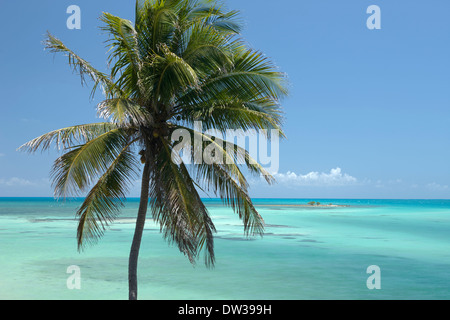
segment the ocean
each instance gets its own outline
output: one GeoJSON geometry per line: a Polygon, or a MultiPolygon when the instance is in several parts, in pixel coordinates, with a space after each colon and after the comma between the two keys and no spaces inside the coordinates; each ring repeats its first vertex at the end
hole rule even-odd
{"type": "MultiPolygon", "coordinates": [[[[155,300],[318,300],[450,299],[450,200],[382,200],[340,199],[254,199],[254,203],[265,220],[266,226],[264,237],[244,237],[242,223],[230,208],[224,207],[219,200],[206,198],[205,202],[216,226],[215,243],[216,264],[214,268],[205,268],[202,257],[194,267],[177,248],[163,240],[159,227],[149,217],[144,231],[138,269],[138,299],[155,300]],[[302,207],[309,201],[342,205],[337,207],[302,207]]],[[[75,210],[81,203],[80,199],[58,201],[51,198],[0,198],[0,299],[80,300],[89,299],[128,300],[127,264],[139,199],[129,199],[120,216],[97,244],[81,252],[77,251],[75,210]]]]}

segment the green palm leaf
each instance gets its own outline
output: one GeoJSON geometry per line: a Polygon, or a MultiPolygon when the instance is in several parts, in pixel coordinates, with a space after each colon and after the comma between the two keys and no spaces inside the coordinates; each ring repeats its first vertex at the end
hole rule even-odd
{"type": "Polygon", "coordinates": [[[276,130],[280,137],[285,136],[281,128],[283,120],[283,116],[276,103],[269,99],[260,99],[253,101],[247,101],[245,102],[234,99],[219,101],[211,99],[210,104],[204,103],[198,104],[191,107],[179,108],[176,113],[176,115],[188,120],[186,122],[193,126],[193,121],[201,121],[205,129],[216,129],[224,132],[228,129],[232,130],[237,129],[244,131],[256,130],[257,132],[264,133],[268,130],[276,130]]]}
{"type": "Polygon", "coordinates": [[[45,48],[53,53],[61,53],[68,57],[69,64],[74,72],[77,72],[80,76],[82,85],[87,84],[86,76],[90,78],[94,83],[94,85],[91,93],[91,97],[93,97],[99,84],[103,88],[103,92],[105,96],[111,96],[115,94],[118,90],[110,77],[94,68],[90,63],[80,57],[75,53],[64,45],[63,42],[49,33],[48,32],[47,37],[44,41],[45,48]]]}
{"type": "Polygon", "coordinates": [[[80,146],[76,146],[70,151],[59,157],[55,162],[52,169],[53,186],[57,197],[66,197],[70,195],[77,195],[87,189],[101,173],[107,170],[109,166],[119,155],[124,146],[129,142],[129,137],[126,130],[120,129],[114,129],[100,135],[80,146]]]}
{"type": "Polygon", "coordinates": [[[150,193],[152,206],[152,216],[161,226],[165,238],[170,242],[177,244],[179,250],[185,254],[193,264],[199,252],[205,244],[207,248],[205,258],[206,265],[211,265],[214,263],[213,240],[213,233],[215,229],[207,210],[196,190],[193,181],[184,165],[183,164],[177,165],[171,160],[172,153],[168,143],[162,140],[160,158],[157,162],[157,166],[150,193]]]}
{"type": "Polygon", "coordinates": [[[32,153],[39,150],[44,151],[49,149],[54,144],[57,149],[61,150],[66,149],[78,144],[82,144],[98,136],[117,128],[117,125],[113,123],[108,123],[102,122],[100,123],[96,123],[73,126],[52,131],[36,138],[22,145],[18,150],[25,151],[32,153]]]}
{"type": "MultiPolygon", "coordinates": [[[[243,220],[244,226],[244,230],[247,235],[262,235],[264,230],[264,221],[255,208],[248,193],[248,184],[238,165],[244,165],[254,174],[259,177],[263,176],[269,184],[275,180],[266,170],[251,157],[247,150],[230,142],[198,132],[192,129],[185,127],[178,126],[177,129],[183,129],[189,131],[193,140],[197,139],[203,143],[196,145],[194,141],[191,142],[191,164],[193,174],[200,188],[212,191],[222,199],[226,205],[230,206],[239,216],[243,220]],[[214,145],[216,150],[220,153],[219,157],[221,161],[214,162],[210,164],[204,161],[199,162],[195,161],[197,155],[204,152],[205,148],[210,144],[214,145]]],[[[181,162],[180,158],[177,158],[175,162],[181,162]]]]}
{"type": "Polygon", "coordinates": [[[191,66],[180,57],[170,51],[166,46],[161,46],[164,53],[164,57],[158,56],[155,61],[156,71],[160,75],[157,83],[155,96],[159,102],[170,103],[176,93],[197,85],[198,79],[196,72],[191,66]]]}
{"type": "Polygon", "coordinates": [[[212,144],[219,153],[218,158],[221,158],[220,164],[227,164],[230,168],[232,176],[245,186],[248,187],[244,176],[238,166],[245,166],[249,171],[257,177],[264,177],[268,184],[272,184],[274,180],[273,176],[258,163],[256,159],[254,159],[246,149],[232,142],[221,139],[217,136],[213,137],[207,134],[200,132],[188,127],[179,125],[172,125],[172,133],[178,129],[186,130],[190,135],[192,140],[190,141],[191,151],[191,155],[190,163],[199,164],[197,160],[198,156],[202,157],[204,150],[212,144]],[[203,142],[200,144],[196,144],[195,140],[203,142]]]}
{"type": "Polygon", "coordinates": [[[278,72],[274,71],[275,66],[265,57],[261,54],[248,49],[242,52],[238,52],[233,59],[234,66],[232,70],[226,71],[218,74],[208,79],[201,85],[200,90],[217,94],[225,92],[234,95],[244,101],[259,98],[265,98],[270,97],[271,99],[278,100],[285,96],[287,92],[284,84],[285,76],[278,72]]]}
{"type": "Polygon", "coordinates": [[[138,165],[134,154],[129,150],[130,146],[134,141],[124,147],[87,195],[84,201],[76,213],[79,218],[79,222],[77,230],[77,240],[79,249],[83,248],[87,243],[95,243],[103,234],[106,226],[112,222],[118,215],[129,190],[128,188],[137,177],[138,165]]]}
{"type": "Polygon", "coordinates": [[[147,109],[132,101],[128,99],[118,98],[114,98],[105,100],[99,103],[97,107],[97,111],[99,116],[105,119],[110,119],[110,121],[122,127],[132,127],[137,128],[140,126],[150,126],[154,125],[154,120],[151,114],[147,109]]]}

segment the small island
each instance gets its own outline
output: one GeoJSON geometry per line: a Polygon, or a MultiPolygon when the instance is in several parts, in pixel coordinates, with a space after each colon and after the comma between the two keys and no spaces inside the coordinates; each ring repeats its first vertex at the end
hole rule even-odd
{"type": "Polygon", "coordinates": [[[349,207],[349,205],[341,205],[329,203],[327,204],[322,204],[321,202],[311,201],[306,204],[257,204],[260,206],[268,206],[275,207],[273,206],[282,207],[328,207],[349,207]]]}
{"type": "Polygon", "coordinates": [[[341,205],[331,204],[333,203],[325,204],[321,204],[320,202],[310,201],[312,202],[308,202],[307,205],[310,206],[328,207],[337,207],[341,205]]]}

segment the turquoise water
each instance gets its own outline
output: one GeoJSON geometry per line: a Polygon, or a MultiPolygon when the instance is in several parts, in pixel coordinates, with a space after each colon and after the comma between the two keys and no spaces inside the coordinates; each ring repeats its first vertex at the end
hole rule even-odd
{"type": "MultiPolygon", "coordinates": [[[[311,200],[277,199],[254,199],[255,203],[267,224],[264,238],[244,238],[242,224],[232,210],[224,207],[216,200],[205,201],[218,231],[215,238],[216,264],[214,269],[205,268],[200,260],[194,268],[177,248],[168,245],[162,238],[158,227],[149,218],[145,229],[139,264],[139,299],[407,299],[450,299],[450,200],[314,200],[327,203],[350,205],[346,207],[313,208],[294,206],[311,200]],[[367,266],[379,265],[381,289],[369,290],[366,284],[368,277],[367,266]]],[[[82,203],[78,200],[60,202],[47,198],[0,198],[0,299],[128,299],[127,268],[128,253],[134,229],[133,218],[137,215],[138,199],[129,200],[121,215],[98,244],[81,253],[77,252],[75,236],[76,232],[75,210],[82,203]],[[81,270],[80,289],[67,289],[67,267],[77,265],[81,270]]]]}

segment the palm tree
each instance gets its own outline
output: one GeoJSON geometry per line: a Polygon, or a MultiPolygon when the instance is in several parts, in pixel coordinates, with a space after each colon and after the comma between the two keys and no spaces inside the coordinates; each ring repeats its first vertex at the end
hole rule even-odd
{"type": "MultiPolygon", "coordinates": [[[[86,196],[76,213],[79,220],[77,231],[78,251],[96,242],[120,212],[133,181],[141,174],[141,191],[135,231],[129,257],[129,299],[137,299],[137,271],[138,257],[148,206],[154,220],[159,224],[164,238],[175,245],[194,263],[203,251],[207,266],[214,266],[213,234],[216,230],[197,189],[212,191],[237,213],[242,220],[246,235],[263,235],[264,221],[253,205],[248,192],[248,183],[243,173],[242,168],[258,176],[263,174],[269,184],[274,180],[250,155],[245,149],[232,144],[234,152],[221,148],[226,142],[193,129],[194,121],[202,121],[202,130],[251,129],[259,131],[270,129],[281,131],[282,115],[279,103],[286,94],[285,76],[277,70],[271,61],[259,52],[251,49],[240,36],[241,25],[236,11],[227,12],[214,1],[200,0],[137,0],[135,23],[107,13],[101,14],[102,28],[109,35],[107,39],[109,74],[99,71],[49,33],[44,42],[46,50],[67,56],[70,67],[80,75],[83,86],[89,80],[93,83],[92,97],[100,87],[105,98],[98,106],[98,113],[106,122],[77,125],[49,132],[26,143],[19,149],[31,152],[48,149],[53,145],[63,153],[54,163],[51,172],[56,197],[86,196]],[[177,141],[172,141],[171,134],[178,129],[186,130],[194,136],[202,139],[201,149],[214,144],[227,161],[212,163],[199,163],[187,164],[182,161],[172,161],[172,151],[177,141]]],[[[192,148],[192,157],[203,150],[192,148]]]]}

